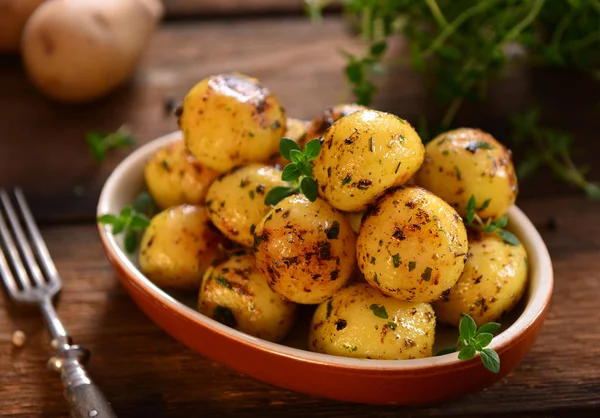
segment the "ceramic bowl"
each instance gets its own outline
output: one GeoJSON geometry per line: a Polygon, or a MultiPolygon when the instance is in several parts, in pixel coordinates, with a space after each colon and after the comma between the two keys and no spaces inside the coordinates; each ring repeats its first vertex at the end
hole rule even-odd
{"type": "MultiPolygon", "coordinates": [[[[221,324],[197,312],[194,308],[196,295],[179,295],[167,292],[156,286],[139,271],[135,258],[126,254],[120,237],[114,237],[107,227],[99,226],[99,232],[104,249],[118,276],[131,297],[146,315],[177,340],[203,355],[240,372],[272,384],[293,390],[332,399],[364,403],[410,405],[436,402],[460,396],[484,388],[505,376],[518,365],[534,343],[542,327],[552,293],[553,277],[551,261],[545,244],[530,220],[515,206],[508,213],[510,228],[522,241],[529,255],[529,288],[520,305],[506,318],[502,318],[503,328],[490,345],[500,355],[501,367],[499,374],[493,374],[483,367],[478,357],[468,361],[459,360],[456,353],[430,358],[410,360],[372,360],[347,358],[315,353],[303,349],[307,325],[301,321],[287,340],[280,344],[268,342],[245,334],[221,324]]],[[[123,207],[133,202],[137,194],[144,189],[144,164],[160,148],[181,137],[181,133],[175,132],[148,143],[131,154],[117,167],[108,179],[101,193],[97,210],[97,214],[116,213],[123,207]]],[[[457,334],[456,329],[442,329],[436,335],[436,348],[452,346],[457,334]]]]}

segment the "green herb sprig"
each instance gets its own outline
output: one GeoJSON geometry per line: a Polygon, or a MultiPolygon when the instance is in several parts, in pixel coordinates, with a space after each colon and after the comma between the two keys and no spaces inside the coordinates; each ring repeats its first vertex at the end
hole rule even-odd
{"type": "Polygon", "coordinates": [[[117,131],[110,133],[106,133],[95,131],[91,131],[87,133],[85,139],[90,149],[91,154],[96,161],[103,161],[106,157],[108,151],[115,148],[131,147],[135,145],[135,140],[133,136],[126,125],[122,125],[117,131]]]}
{"type": "Polygon", "coordinates": [[[275,205],[280,202],[284,198],[299,192],[303,193],[311,202],[315,201],[318,195],[317,184],[313,177],[312,164],[319,154],[321,146],[320,139],[316,138],[306,143],[303,150],[293,139],[283,137],[280,141],[280,153],[283,157],[291,162],[284,167],[281,178],[292,185],[288,186],[277,186],[270,190],[266,196],[264,202],[268,205],[275,205]]]}
{"type": "Polygon", "coordinates": [[[513,139],[515,143],[527,145],[530,151],[526,153],[523,160],[517,167],[517,174],[520,180],[525,178],[533,173],[540,165],[544,164],[551,168],[556,175],[572,186],[581,189],[591,198],[600,200],[600,183],[588,181],[585,176],[589,167],[578,166],[572,161],[571,152],[573,137],[567,133],[540,125],[541,112],[539,108],[533,108],[524,114],[514,117],[510,120],[514,128],[513,139]]]}
{"type": "Polygon", "coordinates": [[[484,210],[489,206],[491,199],[486,200],[478,210],[475,196],[471,195],[466,207],[466,215],[464,221],[465,226],[467,226],[479,229],[484,232],[495,233],[501,237],[504,242],[515,246],[520,244],[518,238],[512,233],[504,229],[507,226],[508,220],[507,214],[503,216],[496,221],[494,221],[490,218],[484,222],[476,212],[479,210],[484,210]]]}
{"type": "Polygon", "coordinates": [[[438,351],[437,356],[453,353],[459,350],[458,358],[461,360],[468,360],[474,358],[477,353],[479,353],[482,364],[490,371],[494,373],[498,373],[500,368],[500,360],[498,354],[492,349],[487,347],[491,342],[494,334],[501,326],[499,323],[491,322],[484,324],[478,329],[474,320],[468,315],[464,315],[459,324],[459,336],[456,344],[452,347],[438,351]]]}
{"type": "Polygon", "coordinates": [[[136,199],[133,206],[129,205],[123,208],[118,215],[112,214],[105,214],[98,217],[97,220],[100,224],[106,225],[110,225],[113,235],[117,235],[121,233],[125,234],[124,242],[125,248],[128,253],[134,253],[137,247],[139,239],[139,234],[145,230],[150,225],[150,217],[156,212],[156,207],[151,197],[147,192],[142,192],[136,199]]]}

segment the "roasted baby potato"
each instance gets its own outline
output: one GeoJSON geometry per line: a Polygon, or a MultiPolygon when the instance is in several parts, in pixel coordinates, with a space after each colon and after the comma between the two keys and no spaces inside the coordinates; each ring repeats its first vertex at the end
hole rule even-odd
{"type": "Polygon", "coordinates": [[[357,240],[357,258],[358,264],[366,279],[370,284],[384,293],[402,300],[420,302],[433,302],[454,286],[463,271],[468,246],[466,231],[459,215],[444,201],[426,190],[415,187],[406,187],[391,191],[384,196],[365,215],[357,240]]]}
{"type": "Polygon", "coordinates": [[[375,359],[413,359],[431,356],[434,342],[436,321],[433,309],[429,303],[417,303],[401,301],[382,294],[365,283],[356,283],[340,291],[327,301],[320,304],[314,314],[309,333],[309,349],[316,352],[347,357],[375,359]]]}
{"type": "Polygon", "coordinates": [[[461,216],[465,217],[467,204],[471,196],[474,196],[477,204],[477,213],[482,219],[491,218],[497,219],[504,215],[516,199],[518,192],[517,180],[509,151],[488,133],[476,129],[462,128],[443,133],[427,144],[425,161],[417,175],[417,183],[443,199],[456,209],[461,216]]]}
{"type": "Polygon", "coordinates": [[[503,313],[509,312],[520,300],[526,289],[528,272],[527,255],[523,245],[514,246],[506,243],[496,234],[485,233],[477,231],[470,231],[468,258],[463,272],[458,281],[446,296],[434,304],[438,320],[458,327],[460,321],[463,314],[469,314],[479,326],[491,321],[495,321],[501,317],[503,313]]]}
{"type": "MultiPolygon", "coordinates": [[[[286,131],[284,136],[293,140],[297,143],[302,144],[304,143],[308,123],[304,121],[297,119],[291,118],[287,118],[287,122],[286,131]]],[[[270,163],[277,165],[283,168],[290,162],[281,156],[279,149],[274,156],[270,159],[270,163]]]]}
{"type": "Polygon", "coordinates": [[[347,116],[360,110],[368,109],[367,107],[354,103],[349,104],[340,104],[328,109],[311,121],[303,141],[299,142],[302,147],[307,142],[315,138],[319,138],[323,136],[328,128],[333,125],[336,121],[345,116],[347,116]]]}
{"type": "Polygon", "coordinates": [[[388,189],[403,184],[419,169],[424,157],[424,148],[420,138],[416,132],[406,121],[392,114],[373,110],[361,110],[338,120],[326,131],[320,153],[314,163],[313,173],[319,187],[319,195],[328,201],[334,208],[350,212],[359,212],[364,210],[388,189]]]}
{"type": "Polygon", "coordinates": [[[194,290],[199,288],[204,272],[220,254],[219,245],[224,243],[224,239],[218,231],[210,224],[205,207],[190,205],[181,205],[166,210],[156,215],[151,221],[142,238],[139,256],[139,263],[141,271],[153,282],[160,287],[187,290],[194,290]]]}
{"type": "Polygon", "coordinates": [[[256,266],[254,256],[247,254],[235,256],[215,267],[208,270],[204,276],[199,294],[198,310],[205,315],[236,329],[262,339],[276,342],[283,339],[293,324],[296,314],[296,305],[283,299],[269,288],[266,279],[256,266]]]}
{"type": "Polygon", "coordinates": [[[333,209],[324,200],[317,198],[316,202],[311,202],[303,195],[294,195],[281,200],[258,225],[254,235],[254,249],[258,267],[267,278],[270,286],[276,293],[293,302],[304,304],[317,304],[329,298],[345,285],[353,273],[355,262],[355,236],[348,221],[343,214],[333,209]]]}
{"type": "Polygon", "coordinates": [[[281,171],[273,167],[259,164],[253,164],[237,168],[216,180],[209,189],[206,199],[206,205],[212,222],[224,235],[236,242],[248,247],[252,247],[254,228],[272,208],[264,203],[265,196],[276,185],[288,185],[281,180],[281,171]]]}
{"type": "Polygon", "coordinates": [[[179,118],[179,123],[188,148],[194,157],[204,165],[223,173],[234,167],[250,162],[265,162],[277,152],[280,138],[284,135],[286,128],[285,112],[271,92],[259,84],[258,80],[238,74],[227,74],[206,78],[191,89],[185,98],[179,118]]]}
{"type": "Polygon", "coordinates": [[[184,141],[180,140],[172,143],[157,152],[145,166],[145,180],[150,193],[159,208],[164,209],[182,204],[203,204],[209,186],[220,173],[202,165],[186,150],[184,141]]]}

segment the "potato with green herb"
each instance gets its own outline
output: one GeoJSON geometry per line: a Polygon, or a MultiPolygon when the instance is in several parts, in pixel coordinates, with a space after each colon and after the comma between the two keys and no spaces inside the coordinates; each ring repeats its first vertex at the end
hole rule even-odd
{"type": "Polygon", "coordinates": [[[256,266],[254,257],[250,254],[241,254],[232,257],[226,261],[208,270],[204,276],[199,294],[198,309],[201,313],[240,331],[265,340],[277,342],[283,339],[293,324],[296,314],[296,305],[283,299],[269,288],[267,280],[256,266]]]}
{"type": "Polygon", "coordinates": [[[460,216],[443,200],[422,188],[406,187],[389,191],[365,215],[358,235],[356,251],[358,264],[366,279],[371,285],[386,294],[405,301],[426,302],[434,301],[452,288],[459,278],[463,270],[468,247],[466,230],[460,216]]]}
{"type": "Polygon", "coordinates": [[[188,205],[181,205],[166,210],[156,215],[151,221],[142,238],[139,256],[139,263],[141,271],[154,283],[160,287],[185,290],[195,290],[199,288],[204,273],[220,255],[219,247],[225,240],[209,221],[206,209],[202,206],[188,205]]]}
{"type": "Polygon", "coordinates": [[[463,315],[467,314],[473,318],[478,326],[489,322],[498,320],[503,314],[512,310],[522,297],[526,289],[528,272],[527,255],[522,244],[512,245],[505,242],[496,234],[469,230],[469,250],[464,270],[458,281],[452,288],[449,293],[444,295],[441,301],[435,302],[434,307],[439,321],[453,325],[458,326],[463,315]]]}
{"type": "Polygon", "coordinates": [[[239,74],[224,74],[206,78],[193,87],[186,96],[179,117],[179,124],[184,136],[188,148],[194,157],[204,165],[224,173],[237,166],[252,162],[265,162],[277,152],[280,139],[286,131],[286,114],[273,94],[255,79],[239,74]]]}
{"type": "Polygon", "coordinates": [[[404,184],[419,169],[424,157],[424,148],[420,138],[408,122],[392,114],[373,110],[361,110],[338,120],[325,133],[320,154],[314,162],[313,174],[318,184],[319,195],[325,199],[336,209],[351,212],[363,211],[388,189],[404,184]]]}
{"type": "Polygon", "coordinates": [[[314,314],[309,333],[309,350],[321,353],[346,357],[374,359],[410,359],[431,357],[435,336],[436,319],[431,304],[401,301],[385,295],[363,282],[351,285],[337,293],[330,299],[320,304],[314,314]]]}
{"type": "Polygon", "coordinates": [[[144,174],[149,191],[158,207],[162,209],[183,204],[203,204],[209,187],[218,176],[218,172],[202,165],[187,151],[183,140],[178,140],[159,150],[146,165],[144,174]]]}
{"type": "Polygon", "coordinates": [[[274,291],[288,300],[302,304],[317,304],[332,296],[347,283],[353,272],[355,264],[355,236],[348,221],[342,213],[335,210],[324,200],[318,198],[312,203],[303,195],[292,195],[280,201],[257,226],[254,235],[254,249],[258,267],[267,278],[270,286],[274,291]]]}
{"type": "Polygon", "coordinates": [[[266,194],[274,187],[287,185],[287,183],[281,180],[281,171],[274,167],[257,164],[250,164],[233,170],[217,179],[210,187],[206,199],[206,205],[212,222],[222,233],[230,239],[247,247],[251,247],[253,243],[253,233],[255,228],[271,208],[264,202],[266,194]]]}
{"type": "Polygon", "coordinates": [[[429,190],[446,201],[464,218],[466,211],[466,207],[471,196],[474,196],[479,205],[476,212],[482,219],[492,218],[497,219],[504,215],[515,202],[518,192],[517,180],[511,158],[510,151],[489,134],[476,129],[462,128],[443,133],[427,144],[425,160],[417,175],[417,184],[429,190]]]}
{"type": "Polygon", "coordinates": [[[327,129],[335,123],[339,119],[361,110],[368,109],[367,107],[354,103],[348,103],[344,104],[339,104],[331,108],[326,109],[323,113],[319,115],[311,121],[307,129],[305,137],[300,143],[302,145],[315,138],[323,137],[327,129]]]}

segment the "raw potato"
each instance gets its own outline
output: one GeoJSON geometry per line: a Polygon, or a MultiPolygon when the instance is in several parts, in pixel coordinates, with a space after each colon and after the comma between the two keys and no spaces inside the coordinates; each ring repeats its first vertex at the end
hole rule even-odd
{"type": "Polygon", "coordinates": [[[215,180],[219,173],[207,167],[203,167],[186,149],[183,140],[178,140],[159,150],[145,166],[145,178],[149,191],[159,208],[164,209],[182,204],[203,204],[210,184],[215,180]]]}
{"type": "Polygon", "coordinates": [[[517,180],[509,151],[489,134],[475,129],[461,128],[440,135],[427,144],[425,160],[417,176],[417,183],[442,198],[457,210],[461,216],[465,217],[467,203],[472,195],[476,198],[477,213],[482,219],[491,218],[500,219],[515,202],[518,192],[517,180]],[[487,208],[483,209],[484,202],[489,201],[487,208]]]}
{"type": "Polygon", "coordinates": [[[256,228],[254,240],[254,250],[258,266],[266,277],[272,289],[280,295],[293,302],[304,304],[315,304],[320,303],[332,296],[347,283],[353,272],[355,264],[355,236],[348,221],[343,214],[333,209],[324,200],[317,198],[316,202],[311,202],[303,195],[294,195],[283,200],[275,206],[256,228]]]}
{"type": "Polygon", "coordinates": [[[141,241],[139,259],[140,269],[152,282],[161,287],[186,290],[194,290],[199,288],[204,273],[220,254],[219,246],[224,242],[223,238],[209,222],[205,207],[189,205],[182,205],[164,211],[155,216],[146,230],[141,241]]]}
{"type": "Polygon", "coordinates": [[[227,325],[253,336],[270,341],[277,342],[284,338],[294,323],[297,305],[284,300],[270,289],[264,276],[256,266],[254,257],[250,255],[241,255],[234,257],[207,271],[203,279],[199,295],[198,309],[201,313],[227,325]]]}
{"type": "Polygon", "coordinates": [[[528,268],[526,251],[522,245],[514,246],[504,242],[497,234],[474,232],[469,235],[469,248],[468,257],[463,273],[458,281],[448,294],[442,300],[435,303],[434,307],[439,321],[458,326],[463,313],[471,316],[479,327],[485,323],[498,320],[503,314],[512,310],[522,297],[526,289],[528,268]]]}
{"type": "Polygon", "coordinates": [[[19,48],[22,32],[28,18],[34,11],[44,0],[2,0],[0,3],[0,53],[5,52],[17,52],[19,48]]]}
{"type": "Polygon", "coordinates": [[[312,120],[307,130],[305,138],[300,143],[302,147],[307,142],[315,138],[319,138],[323,136],[328,128],[333,125],[336,121],[345,116],[347,116],[360,110],[368,109],[367,107],[354,103],[349,104],[340,104],[326,110],[321,114],[312,120]]]}
{"type": "MultiPolygon", "coordinates": [[[[291,118],[287,118],[287,122],[286,131],[284,136],[291,139],[300,144],[304,143],[304,139],[306,135],[306,131],[308,123],[304,121],[297,119],[291,118]]],[[[271,163],[277,165],[282,168],[291,162],[282,157],[278,150],[275,155],[270,159],[271,163]]]]}
{"type": "Polygon", "coordinates": [[[403,184],[419,169],[424,157],[424,148],[420,138],[416,132],[406,121],[392,114],[371,110],[361,110],[339,120],[326,131],[320,154],[314,162],[314,176],[319,186],[319,195],[325,199],[335,208],[350,212],[359,212],[364,210],[388,189],[403,184]]]}
{"type": "Polygon", "coordinates": [[[309,349],[316,352],[347,357],[375,359],[410,359],[430,357],[433,349],[436,319],[431,305],[427,303],[415,303],[396,300],[384,295],[364,283],[362,284],[353,284],[340,291],[329,300],[320,304],[314,314],[309,333],[309,349]]]}
{"type": "Polygon", "coordinates": [[[189,150],[201,163],[218,171],[225,172],[237,166],[250,162],[265,162],[278,152],[280,138],[284,135],[286,128],[286,119],[285,112],[271,92],[259,84],[258,80],[238,74],[226,74],[206,78],[191,89],[185,98],[179,120],[189,150]]]}
{"type": "Polygon", "coordinates": [[[42,92],[55,99],[67,102],[80,102],[89,101],[100,97],[122,84],[131,76],[148,40],[163,12],[162,2],[157,0],[53,0],[45,2],[37,8],[28,21],[23,32],[21,48],[24,65],[31,80],[42,92]]]}
{"type": "Polygon", "coordinates": [[[358,264],[366,279],[372,286],[379,289],[384,293],[402,300],[420,302],[433,302],[452,288],[459,278],[463,270],[468,247],[466,230],[460,217],[446,202],[424,189],[413,187],[406,187],[389,192],[367,213],[358,235],[356,251],[358,264]]]}
{"type": "Polygon", "coordinates": [[[251,164],[234,170],[218,179],[210,186],[206,199],[206,204],[212,223],[228,238],[247,247],[252,247],[254,239],[253,234],[255,227],[272,208],[264,203],[265,196],[272,188],[279,185],[283,186],[288,184],[281,180],[281,171],[273,167],[259,164],[251,164]]]}

